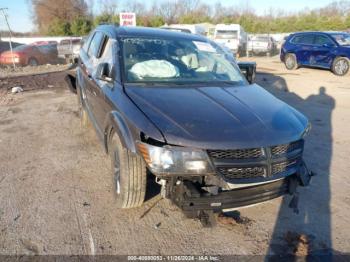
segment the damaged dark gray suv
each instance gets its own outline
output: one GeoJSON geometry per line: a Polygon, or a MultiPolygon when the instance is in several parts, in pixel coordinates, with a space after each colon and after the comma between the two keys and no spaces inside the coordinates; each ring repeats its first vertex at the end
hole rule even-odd
{"type": "Polygon", "coordinates": [[[161,194],[175,203],[189,216],[204,216],[210,213],[249,205],[269,200],[287,193],[296,194],[298,185],[307,186],[311,176],[302,159],[304,139],[310,128],[305,116],[287,104],[279,100],[256,84],[249,84],[240,71],[236,63],[228,59],[223,51],[205,37],[157,29],[104,25],[96,28],[90,35],[81,49],[76,83],[82,123],[90,120],[111,159],[112,165],[111,171],[115,184],[116,205],[120,208],[130,208],[142,205],[145,198],[147,176],[153,174],[162,188],[161,194]]]}

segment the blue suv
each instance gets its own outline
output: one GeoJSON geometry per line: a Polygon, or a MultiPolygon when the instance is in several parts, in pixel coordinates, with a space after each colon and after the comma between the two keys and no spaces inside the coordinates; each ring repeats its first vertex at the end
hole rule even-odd
{"type": "Polygon", "coordinates": [[[284,62],[287,69],[292,70],[296,69],[301,66],[306,66],[330,69],[334,74],[342,76],[346,74],[349,70],[350,64],[350,34],[342,32],[301,32],[299,33],[295,33],[288,36],[285,42],[282,46],[280,57],[282,62],[284,62]]]}

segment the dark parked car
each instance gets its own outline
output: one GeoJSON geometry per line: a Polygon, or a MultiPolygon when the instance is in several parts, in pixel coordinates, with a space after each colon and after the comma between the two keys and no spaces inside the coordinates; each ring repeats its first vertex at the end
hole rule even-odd
{"type": "Polygon", "coordinates": [[[280,55],[281,61],[285,63],[287,69],[292,70],[297,68],[300,66],[309,66],[330,69],[334,74],[342,76],[346,74],[349,70],[350,62],[349,63],[350,53],[350,34],[341,32],[305,32],[299,33],[291,34],[286,40],[282,47],[280,55]]]}
{"type": "MultiPolygon", "coordinates": [[[[0,39],[0,55],[3,52],[10,50],[10,43],[7,41],[1,41],[0,39]]],[[[12,42],[11,45],[12,43],[12,48],[14,48],[23,44],[20,43],[12,42]]]]}
{"type": "Polygon", "coordinates": [[[306,117],[290,106],[276,98],[258,85],[248,83],[236,65],[225,58],[225,54],[205,37],[159,29],[102,25],[92,32],[80,51],[80,59],[77,71],[77,93],[79,101],[81,121],[84,127],[90,119],[112,163],[111,175],[114,179],[116,206],[120,208],[130,208],[142,205],[145,199],[147,176],[155,175],[156,182],[162,186],[161,194],[175,203],[189,216],[200,216],[203,220],[212,212],[244,206],[272,199],[287,193],[294,194],[297,186],[309,184],[310,175],[302,159],[305,135],[309,132],[309,123],[306,117]]]}

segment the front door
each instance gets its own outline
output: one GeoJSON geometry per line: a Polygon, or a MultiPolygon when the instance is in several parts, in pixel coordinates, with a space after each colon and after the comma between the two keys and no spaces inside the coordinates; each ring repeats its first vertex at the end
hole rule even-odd
{"type": "Polygon", "coordinates": [[[315,66],[330,68],[331,67],[332,59],[332,52],[336,46],[336,45],[328,36],[324,35],[317,35],[315,36],[314,49],[312,55],[314,58],[315,66]]]}

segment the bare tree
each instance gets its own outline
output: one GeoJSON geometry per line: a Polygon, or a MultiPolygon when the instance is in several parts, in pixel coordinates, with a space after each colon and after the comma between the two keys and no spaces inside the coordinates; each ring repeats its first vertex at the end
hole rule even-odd
{"type": "Polygon", "coordinates": [[[100,0],[101,9],[101,13],[111,15],[111,16],[116,15],[118,9],[118,5],[116,0],[100,0]]]}
{"type": "Polygon", "coordinates": [[[174,0],[176,1],[165,0],[167,1],[163,1],[158,5],[157,12],[158,15],[164,18],[165,22],[169,24],[176,23],[177,23],[179,18],[182,14],[183,10],[182,3],[182,1],[174,0]]]}
{"type": "Polygon", "coordinates": [[[73,21],[76,17],[84,17],[89,15],[88,7],[85,0],[59,0],[61,1],[53,0],[32,0],[33,13],[34,17],[34,21],[37,26],[39,31],[46,32],[52,21],[57,20],[57,19],[65,22],[69,22],[73,21]]]}

